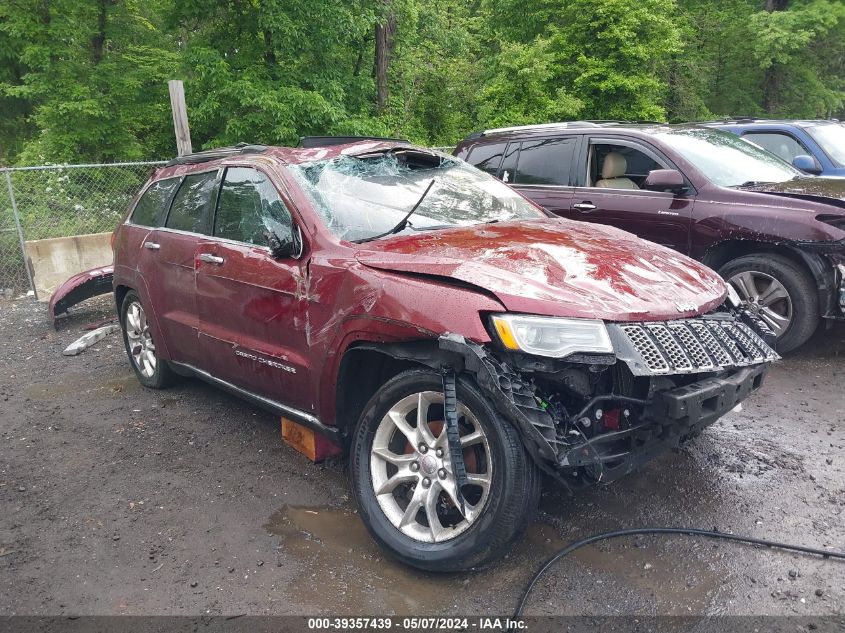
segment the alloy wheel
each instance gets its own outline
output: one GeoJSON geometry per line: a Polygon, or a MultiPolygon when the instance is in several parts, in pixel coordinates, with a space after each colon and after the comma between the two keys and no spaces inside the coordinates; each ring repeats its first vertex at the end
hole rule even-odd
{"type": "Polygon", "coordinates": [[[457,481],[452,468],[443,414],[443,394],[431,390],[407,396],[391,407],[381,420],[375,432],[370,457],[370,469],[373,487],[379,506],[393,525],[405,535],[422,542],[439,543],[456,537],[470,527],[480,516],[487,502],[492,482],[492,461],[488,439],[480,423],[464,404],[458,403],[459,429],[467,474],[467,483],[460,489],[464,499],[464,510],[459,509],[457,481]]]}
{"type": "Polygon", "coordinates": [[[125,321],[124,325],[131,357],[139,372],[146,378],[150,378],[155,374],[157,363],[156,351],[152,338],[144,309],[138,301],[133,301],[128,307],[125,314],[125,321]]]}
{"type": "Polygon", "coordinates": [[[782,336],[789,327],[793,318],[793,307],[792,300],[785,286],[773,276],[759,271],[745,271],[732,276],[728,281],[735,288],[743,303],[747,307],[770,327],[778,337],[782,336]]]}

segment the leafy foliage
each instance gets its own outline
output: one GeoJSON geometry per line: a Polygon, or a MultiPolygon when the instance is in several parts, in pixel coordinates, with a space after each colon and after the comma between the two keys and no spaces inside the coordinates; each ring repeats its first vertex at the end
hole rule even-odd
{"type": "Polygon", "coordinates": [[[478,127],[578,118],[684,120],[739,114],[807,117],[845,115],[845,3],[837,0],[5,0],[0,11],[0,163],[83,162],[167,157],[175,152],[166,80],[184,78],[195,149],[236,142],[293,143],[306,134],[364,134],[401,136],[420,143],[448,146],[478,127]]]}

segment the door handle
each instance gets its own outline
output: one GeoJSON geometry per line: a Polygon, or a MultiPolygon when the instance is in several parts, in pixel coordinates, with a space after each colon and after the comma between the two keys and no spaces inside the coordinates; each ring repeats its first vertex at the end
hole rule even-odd
{"type": "Polygon", "coordinates": [[[573,204],[573,208],[581,212],[587,213],[595,210],[597,206],[589,202],[585,202],[573,204]]]}
{"type": "Polygon", "coordinates": [[[225,261],[223,257],[216,256],[209,253],[203,253],[199,255],[199,259],[204,262],[211,263],[218,265],[222,265],[225,261]]]}
{"type": "Polygon", "coordinates": [[[154,242],[146,241],[145,241],[143,245],[145,249],[154,250],[159,250],[160,248],[160,244],[154,242]]]}

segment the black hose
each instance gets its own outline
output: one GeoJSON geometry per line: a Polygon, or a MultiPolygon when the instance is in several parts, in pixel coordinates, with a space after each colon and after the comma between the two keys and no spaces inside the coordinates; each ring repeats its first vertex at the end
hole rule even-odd
{"type": "Polygon", "coordinates": [[[691,528],[664,528],[652,527],[620,530],[594,535],[570,544],[559,551],[546,561],[534,575],[523,591],[517,607],[513,616],[514,620],[520,618],[530,593],[538,581],[553,564],[567,555],[584,546],[606,540],[627,536],[655,534],[678,534],[728,540],[749,544],[800,552],[830,558],[845,559],[845,553],[783,543],[713,531],[691,528]]]}

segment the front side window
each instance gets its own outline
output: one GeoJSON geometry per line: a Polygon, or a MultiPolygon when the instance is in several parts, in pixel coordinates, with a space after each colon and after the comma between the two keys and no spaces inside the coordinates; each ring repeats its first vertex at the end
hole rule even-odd
{"type": "Polygon", "coordinates": [[[642,189],[646,178],[650,171],[668,167],[641,150],[625,145],[605,143],[594,143],[590,145],[587,186],[602,188],[637,190],[642,189]]]}
{"type": "Polygon", "coordinates": [[[395,228],[409,212],[414,211],[399,233],[409,233],[494,222],[547,217],[542,211],[497,179],[457,159],[420,150],[399,149],[372,155],[351,156],[292,165],[290,171],[330,230],[339,237],[350,241],[371,239],[395,228]]]}
{"type": "Polygon", "coordinates": [[[220,192],[215,219],[214,236],[256,245],[268,245],[268,231],[278,235],[289,235],[292,231],[292,220],[289,212],[274,186],[266,175],[252,168],[227,168],[220,192]]]}
{"type": "Polygon", "coordinates": [[[819,125],[808,128],[810,134],[838,167],[845,167],[845,125],[841,124],[829,124],[825,125],[819,125]]]}
{"type": "Polygon", "coordinates": [[[138,201],[133,211],[130,221],[134,224],[149,227],[154,227],[158,226],[165,211],[166,205],[171,195],[180,182],[178,177],[158,181],[150,185],[138,201]]]}
{"type": "Polygon", "coordinates": [[[774,154],[753,145],[732,133],[708,129],[691,128],[658,133],[656,137],[679,154],[701,172],[704,177],[718,185],[728,187],[748,186],[763,183],[783,182],[802,176],[801,172],[774,154]]]}
{"type": "Polygon", "coordinates": [[[208,235],[211,229],[211,198],[215,184],[217,172],[213,171],[199,174],[193,174],[186,176],[173,201],[165,226],[172,229],[208,235]]]}
{"type": "Polygon", "coordinates": [[[467,157],[467,161],[478,169],[492,175],[496,175],[500,166],[505,148],[505,144],[501,143],[480,145],[473,148],[467,157]]]}
{"type": "Polygon", "coordinates": [[[791,163],[796,156],[801,155],[810,155],[810,152],[800,144],[797,140],[786,134],[773,132],[757,133],[746,133],[742,138],[752,142],[761,147],[778,156],[784,160],[791,163]]]}
{"type": "Polygon", "coordinates": [[[526,141],[522,143],[514,176],[512,182],[516,184],[533,185],[552,185],[565,186],[569,185],[570,171],[575,143],[574,137],[565,139],[551,139],[536,141],[526,141]]]}

